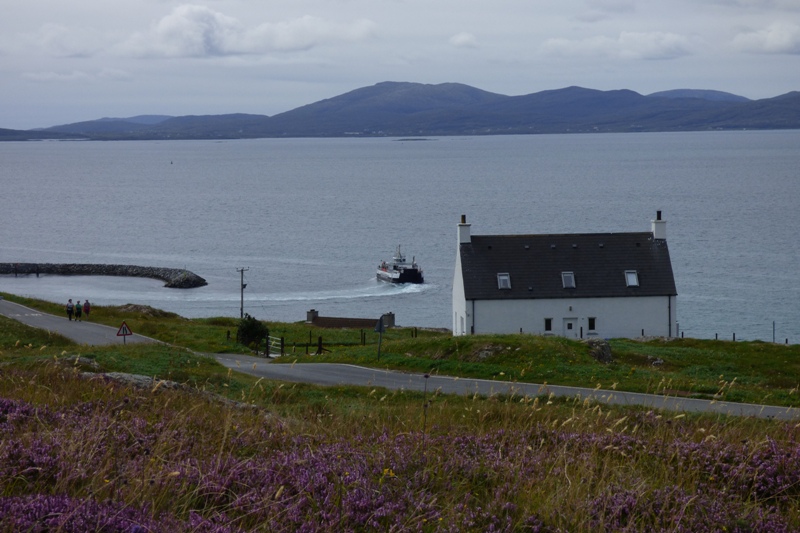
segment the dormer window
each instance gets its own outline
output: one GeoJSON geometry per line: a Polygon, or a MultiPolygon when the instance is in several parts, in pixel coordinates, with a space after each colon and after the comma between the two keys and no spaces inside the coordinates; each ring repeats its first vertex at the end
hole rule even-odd
{"type": "Polygon", "coordinates": [[[638,287],[639,283],[638,272],[635,270],[627,270],[623,273],[625,274],[626,286],[631,287],[638,287]]]}
{"type": "Polygon", "coordinates": [[[498,289],[505,290],[510,290],[511,288],[510,277],[510,273],[498,273],[497,275],[498,289]]]}
{"type": "Polygon", "coordinates": [[[576,286],[574,273],[570,271],[562,272],[562,278],[563,288],[568,289],[574,289],[576,286]]]}

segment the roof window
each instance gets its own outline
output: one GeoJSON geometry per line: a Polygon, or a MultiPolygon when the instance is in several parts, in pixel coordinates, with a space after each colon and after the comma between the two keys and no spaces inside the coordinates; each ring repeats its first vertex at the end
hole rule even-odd
{"type": "Polygon", "coordinates": [[[567,289],[571,289],[576,288],[575,279],[574,273],[570,271],[563,271],[562,274],[562,278],[563,288],[567,289]]]}
{"type": "Polygon", "coordinates": [[[511,288],[510,277],[510,273],[498,273],[497,276],[498,289],[505,290],[510,290],[511,288]]]}
{"type": "Polygon", "coordinates": [[[639,283],[638,272],[635,270],[627,270],[623,273],[625,274],[626,286],[631,287],[638,287],[639,283]]]}

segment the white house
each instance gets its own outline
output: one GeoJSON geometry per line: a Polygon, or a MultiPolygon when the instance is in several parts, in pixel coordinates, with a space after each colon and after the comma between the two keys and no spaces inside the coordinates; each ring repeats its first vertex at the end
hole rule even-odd
{"type": "Polygon", "coordinates": [[[666,238],[666,224],[658,210],[650,232],[522,235],[472,235],[464,215],[458,225],[458,245],[453,286],[453,335],[495,333],[528,333],[579,338],[598,337],[605,338],[651,336],[677,336],[676,307],[677,293],[666,238]]]}

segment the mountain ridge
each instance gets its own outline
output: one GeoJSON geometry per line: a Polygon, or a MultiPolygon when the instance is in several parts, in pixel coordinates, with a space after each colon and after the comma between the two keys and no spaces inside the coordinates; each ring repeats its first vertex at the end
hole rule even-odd
{"type": "Polygon", "coordinates": [[[510,97],[458,83],[427,84],[385,81],[270,116],[240,113],[190,116],[142,115],[126,118],[106,118],[33,130],[0,130],[0,140],[61,139],[78,138],[96,140],[205,139],[368,136],[423,136],[660,131],[691,131],[800,128],[800,92],[795,91],[767,99],[753,100],[720,91],[680,89],[643,95],[627,89],[604,91],[573,86],[510,97]]]}

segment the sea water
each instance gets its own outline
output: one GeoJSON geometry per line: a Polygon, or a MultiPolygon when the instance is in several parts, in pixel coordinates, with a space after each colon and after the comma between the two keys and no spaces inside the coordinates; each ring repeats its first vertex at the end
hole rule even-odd
{"type": "Polygon", "coordinates": [[[367,138],[204,141],[55,142],[0,143],[0,262],[109,263],[189,269],[208,280],[208,286],[190,290],[166,289],[159,280],[128,278],[33,276],[0,276],[0,291],[57,301],[89,299],[94,305],[145,304],[191,317],[252,315],[263,320],[303,321],[309,308],[319,310],[320,315],[375,318],[394,311],[398,325],[451,328],[451,291],[456,252],[456,225],[464,213],[474,234],[493,234],[648,231],[657,210],[663,211],[678,293],[678,323],[685,336],[800,342],[800,214],[800,131],[732,132],[449,137],[418,139],[367,138]],[[426,284],[394,286],[374,279],[378,262],[390,259],[397,245],[424,268],[426,284]]]}

